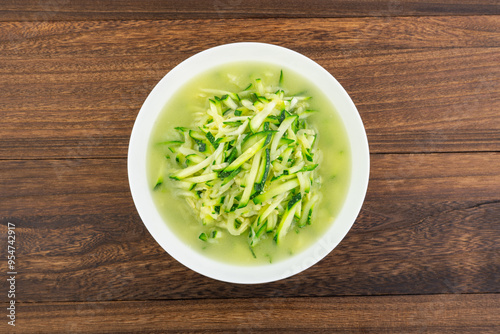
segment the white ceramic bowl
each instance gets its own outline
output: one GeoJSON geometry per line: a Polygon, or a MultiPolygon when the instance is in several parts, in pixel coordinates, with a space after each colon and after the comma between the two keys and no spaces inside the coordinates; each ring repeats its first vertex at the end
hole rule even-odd
{"type": "Polygon", "coordinates": [[[357,109],[344,89],[332,75],[312,60],[292,50],[274,45],[259,43],[236,43],[218,46],[199,53],[185,60],[165,75],[148,96],[137,117],[131,135],[128,154],[128,174],[132,197],[142,220],[153,237],[170,255],[187,267],[203,275],[222,281],[247,284],[271,282],[292,276],[314,265],[333,250],[348,232],[360,211],[366,193],[369,176],[369,152],[366,134],[357,109]],[[218,262],[206,257],[187,246],[176,237],[163,220],[154,204],[147,180],[146,159],[149,138],[155,121],[163,107],[176,91],[180,87],[196,75],[216,66],[239,61],[256,61],[276,64],[290,69],[314,82],[331,101],[339,113],[347,131],[352,154],[352,167],[350,184],[345,202],[333,224],[319,240],[306,250],[287,259],[276,263],[257,266],[240,266],[218,262]]]}

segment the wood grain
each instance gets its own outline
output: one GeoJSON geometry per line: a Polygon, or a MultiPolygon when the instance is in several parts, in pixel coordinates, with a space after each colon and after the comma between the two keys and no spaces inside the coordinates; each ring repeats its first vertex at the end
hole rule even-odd
{"type": "MultiPolygon", "coordinates": [[[[498,333],[500,326],[500,191],[500,7],[497,0],[355,1],[242,1],[238,0],[184,1],[5,0],[0,7],[0,235],[5,236],[8,222],[16,224],[16,288],[17,328],[1,323],[0,332],[14,329],[21,333],[116,332],[249,332],[498,333]],[[370,183],[365,203],[351,231],[335,250],[311,268],[291,278],[269,284],[237,285],[215,281],[189,270],[168,255],[152,238],[136,212],[128,187],[126,157],[130,131],[142,103],[157,81],[181,61],[205,48],[238,41],[255,41],[282,45],[310,57],[334,75],[352,97],[364,121],[372,151],[370,183]]],[[[6,259],[5,238],[0,237],[0,258],[6,259]]],[[[7,291],[7,280],[0,279],[0,291],[7,291]]],[[[5,308],[8,296],[1,293],[0,304],[5,308]]]]}
{"type": "Polygon", "coordinates": [[[34,0],[8,0],[3,2],[0,11],[0,20],[34,20],[38,21],[53,20],[73,20],[114,19],[181,19],[204,18],[222,18],[287,17],[338,17],[432,15],[484,15],[499,14],[500,10],[497,2],[493,0],[480,0],[473,2],[462,0],[447,1],[443,0],[430,0],[417,2],[408,0],[387,1],[375,0],[351,1],[344,0],[339,1],[312,0],[307,2],[294,0],[279,1],[275,0],[264,1],[260,0],[247,1],[235,0],[215,0],[209,1],[183,0],[168,1],[158,0],[147,0],[139,2],[129,0],[115,1],[107,0],[96,2],[89,0],[53,0],[41,2],[34,0]]]}
{"type": "Polygon", "coordinates": [[[498,47],[500,19],[496,16],[441,16],[437,17],[388,17],[374,18],[288,19],[277,20],[271,19],[229,20],[202,19],[196,20],[156,20],[49,22],[1,22],[0,50],[3,57],[47,59],[65,56],[82,56],[99,59],[104,56],[140,56],[156,54],[174,54],[178,57],[183,57],[210,47],[226,43],[240,41],[258,41],[292,47],[297,51],[306,51],[311,55],[339,50],[352,54],[359,50],[428,49],[467,47],[498,47]]]}
{"type": "Polygon", "coordinates": [[[491,0],[483,0],[472,3],[464,0],[445,1],[441,0],[431,0],[415,2],[407,0],[389,1],[374,0],[352,1],[334,1],[314,0],[305,2],[294,0],[281,1],[273,0],[268,1],[256,0],[249,1],[233,0],[218,0],[202,2],[193,0],[177,1],[148,0],[139,2],[129,0],[115,1],[105,0],[97,3],[89,0],[72,1],[62,0],[54,0],[42,2],[31,0],[25,0],[19,1],[9,0],[4,1],[0,13],[0,20],[70,20],[101,19],[181,19],[204,18],[238,18],[261,17],[341,17],[374,16],[441,15],[475,15],[479,14],[488,15],[500,13],[498,2],[491,0]]]}
{"type": "Polygon", "coordinates": [[[259,41],[279,44],[303,53],[319,63],[335,76],[352,97],[360,112],[366,127],[372,153],[500,151],[500,87],[498,62],[500,51],[500,20],[496,17],[430,17],[282,20],[205,20],[159,21],[25,22],[0,22],[0,77],[2,128],[0,135],[0,159],[94,158],[125,157],[130,133],[135,118],[148,93],[161,78],[180,61],[210,46],[237,41],[259,41]]]}
{"type": "Polygon", "coordinates": [[[318,298],[230,299],[222,303],[218,300],[208,299],[192,301],[101,302],[91,303],[45,303],[29,304],[23,303],[18,306],[19,319],[16,328],[17,332],[57,333],[80,332],[96,333],[169,332],[208,332],[212,333],[229,332],[263,332],[270,333],[283,332],[306,333],[329,332],[354,333],[467,333],[475,332],[484,333],[497,333],[500,323],[500,297],[497,293],[486,295],[440,295],[318,298]]]}
{"type": "MultiPolygon", "coordinates": [[[[182,266],[162,250],[150,236],[137,214],[128,190],[125,159],[89,159],[0,161],[1,216],[0,233],[4,235],[8,221],[16,224],[19,265],[19,302],[62,301],[89,301],[165,299],[277,297],[449,293],[484,293],[497,292],[500,281],[499,231],[500,201],[498,189],[500,182],[500,153],[472,153],[468,154],[372,155],[371,179],[365,204],[350,233],[332,253],[315,266],[287,280],[257,286],[228,284],[205,278],[182,266]]],[[[0,256],[4,256],[5,249],[0,249],[0,256]]]]}

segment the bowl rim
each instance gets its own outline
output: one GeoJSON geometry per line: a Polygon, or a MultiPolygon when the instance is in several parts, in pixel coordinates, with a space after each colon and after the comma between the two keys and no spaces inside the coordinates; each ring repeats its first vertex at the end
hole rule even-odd
{"type": "Polygon", "coordinates": [[[361,209],[368,186],[370,163],[368,140],[359,112],[343,87],[329,72],[311,59],[293,50],[272,44],[253,42],[242,42],[221,45],[204,50],[184,60],[171,70],[157,83],[144,102],[136,118],[130,137],[127,161],[128,179],[132,198],[140,217],[150,234],[163,249],[181,264],[202,275],[225,282],[245,284],[267,283],[287,278],[303,271],[317,263],[332,251],[346,235],[354,223],[361,209]],[[228,63],[242,61],[263,62],[280,65],[308,78],[312,82],[318,83],[317,87],[333,104],[346,128],[351,150],[351,178],[344,203],[337,216],[323,235],[313,244],[299,253],[288,258],[271,264],[244,266],[220,262],[205,256],[181,242],[164,222],[153,201],[151,192],[148,185],[146,160],[147,150],[150,134],[156,119],[166,103],[176,91],[196,75],[212,68],[228,63]]]}

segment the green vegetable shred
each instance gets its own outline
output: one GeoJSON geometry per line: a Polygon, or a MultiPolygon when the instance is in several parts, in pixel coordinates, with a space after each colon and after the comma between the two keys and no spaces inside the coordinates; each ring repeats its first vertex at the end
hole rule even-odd
{"type": "Polygon", "coordinates": [[[178,194],[185,199],[201,223],[210,229],[211,233],[201,233],[198,238],[204,242],[214,242],[224,233],[235,235],[248,234],[250,252],[264,238],[272,237],[279,246],[289,231],[310,224],[315,204],[319,199],[320,178],[317,172],[321,159],[321,154],[316,145],[317,131],[308,124],[308,116],[314,113],[309,107],[309,96],[288,94],[281,86],[287,75],[280,71],[278,82],[270,83],[257,79],[235,92],[209,90],[211,94],[206,101],[206,110],[198,112],[191,127],[177,127],[177,137],[161,143],[169,148],[164,164],[159,172],[160,177],[153,188],[155,192],[164,184],[163,175],[168,176],[178,190],[178,194]]]}

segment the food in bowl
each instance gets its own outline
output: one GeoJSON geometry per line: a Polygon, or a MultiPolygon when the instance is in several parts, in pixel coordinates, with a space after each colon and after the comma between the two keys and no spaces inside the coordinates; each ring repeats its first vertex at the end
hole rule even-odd
{"type": "Polygon", "coordinates": [[[181,87],[167,102],[154,125],[148,148],[148,180],[153,199],[165,222],[191,248],[218,261],[243,265],[256,265],[277,262],[299,253],[319,239],[333,222],[344,202],[349,183],[351,165],[349,141],[343,124],[333,105],[313,83],[287,67],[261,62],[236,62],[213,68],[201,73],[181,87]]]}
{"type": "MultiPolygon", "coordinates": [[[[249,284],[270,282],[290,277],[312,266],[329,254],[348,233],[360,210],[367,190],[369,171],[369,149],[365,131],[357,109],[344,89],[329,72],[307,57],[289,49],[264,43],[233,43],[210,48],[188,58],[169,71],[151,91],[138,114],[131,134],[128,155],[128,174],[132,198],[141,218],[151,235],[164,250],[183,265],[205,276],[227,282],[249,284]],[[207,91],[195,94],[194,89],[221,89],[235,94],[260,78],[265,86],[276,85],[283,69],[283,90],[286,96],[313,96],[308,102],[310,110],[318,111],[307,117],[307,129],[317,131],[317,138],[314,143],[319,157],[313,175],[321,180],[320,197],[314,206],[310,223],[301,228],[293,220],[279,244],[273,239],[276,231],[263,234],[253,248],[256,257],[249,248],[249,229],[237,236],[214,233],[205,226],[183,197],[176,196],[172,182],[179,182],[169,176],[178,168],[172,165],[160,185],[158,181],[160,165],[168,162],[157,143],[181,137],[179,127],[191,128],[195,121],[195,112],[207,112],[211,99],[217,103],[215,96],[222,100],[225,94],[207,91]],[[240,78],[231,84],[231,79],[226,76],[230,71],[240,78]],[[212,86],[215,81],[221,87],[212,86]],[[203,109],[196,110],[196,104],[203,109]]],[[[250,158],[244,164],[251,168],[250,158]]],[[[168,145],[163,145],[162,150],[168,149],[168,145]]],[[[206,145],[212,145],[207,137],[206,145]]],[[[199,152],[200,146],[192,146],[199,152]]],[[[249,201],[254,201],[251,193],[249,201]]],[[[262,149],[261,158],[265,155],[262,149]]]]}

